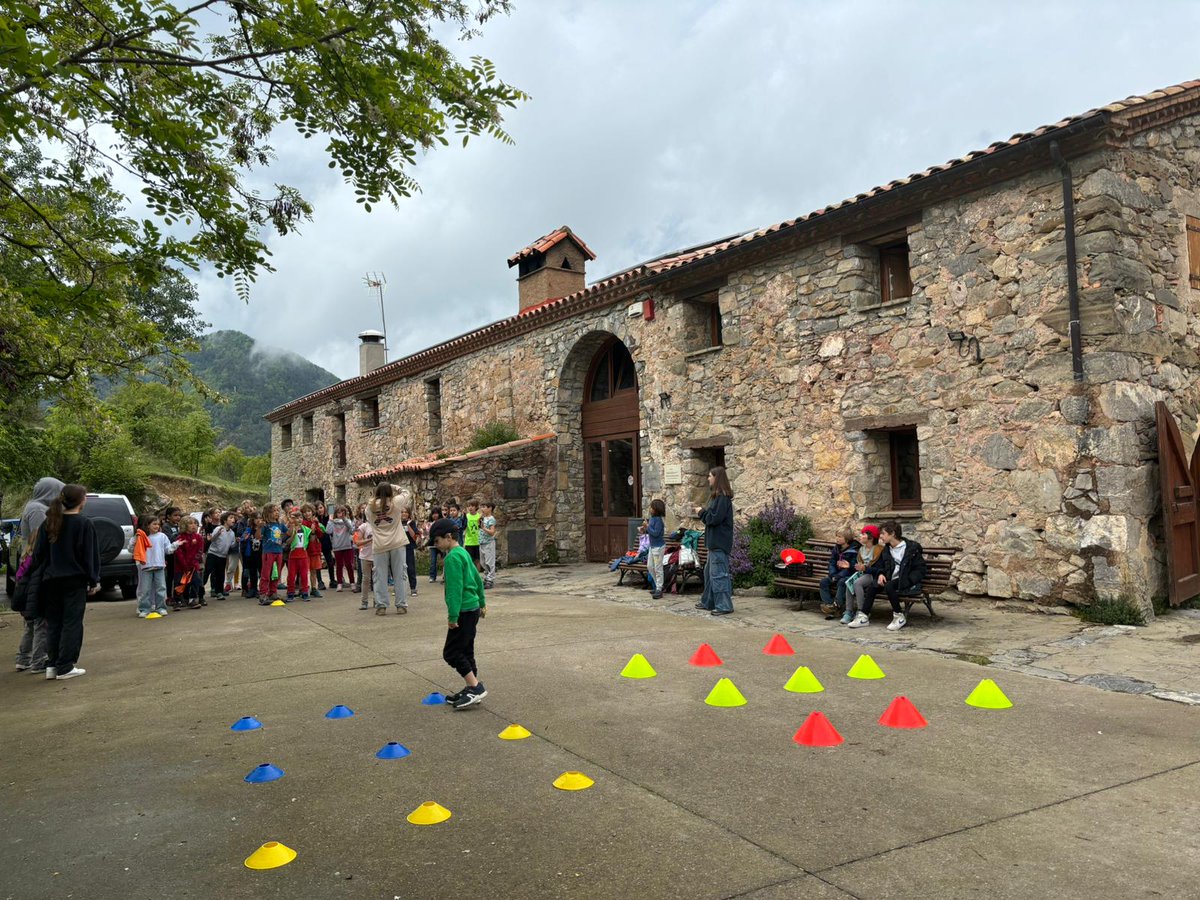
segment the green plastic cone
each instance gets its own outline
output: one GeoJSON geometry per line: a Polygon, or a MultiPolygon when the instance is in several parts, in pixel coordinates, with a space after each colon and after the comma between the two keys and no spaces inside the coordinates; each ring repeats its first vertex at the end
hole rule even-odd
{"type": "Polygon", "coordinates": [[[858,679],[868,680],[885,678],[885,674],[869,655],[864,654],[859,657],[855,663],[847,673],[848,677],[858,679]]]}
{"type": "Polygon", "coordinates": [[[657,673],[647,660],[642,654],[636,653],[629,661],[625,667],[620,673],[622,677],[634,679],[642,679],[655,677],[657,673]]]}
{"type": "Polygon", "coordinates": [[[1014,705],[992,679],[983,679],[971,693],[965,701],[967,705],[985,709],[1005,709],[1010,708],[1014,705]]]}
{"type": "Polygon", "coordinates": [[[729,678],[721,678],[710,692],[705,701],[706,704],[717,707],[735,707],[747,704],[746,699],[729,678]]]}
{"type": "Polygon", "coordinates": [[[823,692],[824,687],[807,666],[799,666],[785,685],[785,691],[800,693],[816,693],[823,692]]]}

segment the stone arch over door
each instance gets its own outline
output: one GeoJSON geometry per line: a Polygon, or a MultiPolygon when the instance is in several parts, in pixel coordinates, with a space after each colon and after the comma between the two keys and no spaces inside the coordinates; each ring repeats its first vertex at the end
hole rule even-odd
{"type": "Polygon", "coordinates": [[[627,543],[627,519],[641,513],[641,449],[640,418],[636,367],[631,365],[632,388],[627,381],[613,393],[612,371],[604,370],[611,390],[594,392],[599,401],[593,401],[592,382],[603,359],[613,360],[613,353],[631,358],[635,343],[607,331],[591,331],[580,337],[565,358],[559,379],[555,429],[558,436],[558,479],[556,489],[556,530],[560,552],[569,558],[607,560],[625,551],[627,543]],[[605,478],[619,474],[625,489],[613,497],[605,478]],[[632,486],[625,483],[630,476],[635,480],[632,486]]]}

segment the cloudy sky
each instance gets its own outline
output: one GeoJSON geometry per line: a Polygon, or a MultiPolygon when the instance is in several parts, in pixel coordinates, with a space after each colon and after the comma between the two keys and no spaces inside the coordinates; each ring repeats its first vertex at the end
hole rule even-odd
{"type": "Polygon", "coordinates": [[[266,344],[295,351],[345,378],[357,374],[357,332],[379,326],[378,299],[362,284],[365,272],[384,272],[391,360],[517,312],[517,287],[506,257],[558,225],[569,224],[599,256],[588,268],[589,282],[663,252],[796,216],[998,140],[1133,94],[1200,77],[1200,4],[1189,2],[1013,2],[1002,4],[877,0],[802,2],[602,0],[588,4],[519,0],[510,18],[494,20],[461,54],[488,56],[505,79],[533,97],[506,120],[515,146],[483,140],[434,152],[414,172],[424,191],[395,209],[381,205],[367,215],[353,201],[353,191],[328,169],[321,143],[280,136],[271,180],[298,185],[315,205],[315,219],[299,234],[271,241],[277,272],[260,278],[247,305],[226,282],[201,274],[201,313],[216,328],[237,328],[266,344]]]}

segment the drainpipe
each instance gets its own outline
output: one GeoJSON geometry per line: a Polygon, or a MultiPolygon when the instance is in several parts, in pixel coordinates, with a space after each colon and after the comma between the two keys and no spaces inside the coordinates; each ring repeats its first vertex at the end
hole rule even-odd
{"type": "Polygon", "coordinates": [[[1057,141],[1052,141],[1049,146],[1051,157],[1062,173],[1065,230],[1068,284],[1069,319],[1068,325],[1071,347],[1073,377],[1076,382],[1083,382],[1083,366],[1080,312],[1078,290],[1076,240],[1072,174],[1068,163],[1062,155],[1057,141]]]}

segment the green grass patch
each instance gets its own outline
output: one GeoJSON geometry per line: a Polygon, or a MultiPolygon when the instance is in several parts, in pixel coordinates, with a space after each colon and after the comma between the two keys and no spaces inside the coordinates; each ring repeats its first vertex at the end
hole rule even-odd
{"type": "Polygon", "coordinates": [[[1134,601],[1124,596],[1111,599],[1097,599],[1087,606],[1078,607],[1075,612],[1076,616],[1086,622],[1103,625],[1121,625],[1144,626],[1146,622],[1144,613],[1134,601]]]}

